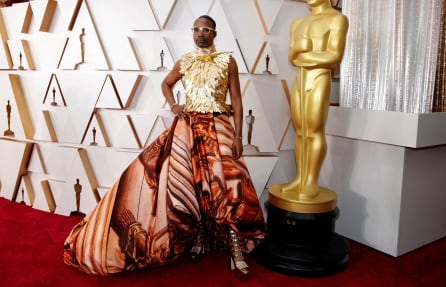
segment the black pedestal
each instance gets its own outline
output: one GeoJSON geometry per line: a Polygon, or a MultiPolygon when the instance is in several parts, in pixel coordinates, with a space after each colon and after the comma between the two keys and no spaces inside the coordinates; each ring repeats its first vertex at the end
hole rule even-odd
{"type": "Polygon", "coordinates": [[[300,213],[287,211],[276,207],[268,203],[266,205],[268,211],[267,224],[268,228],[267,235],[263,242],[253,251],[253,256],[258,262],[267,267],[276,271],[283,273],[308,277],[318,277],[333,274],[341,271],[348,265],[349,255],[349,246],[347,241],[341,236],[334,232],[334,223],[339,213],[338,207],[333,211],[322,213],[300,213]]]}

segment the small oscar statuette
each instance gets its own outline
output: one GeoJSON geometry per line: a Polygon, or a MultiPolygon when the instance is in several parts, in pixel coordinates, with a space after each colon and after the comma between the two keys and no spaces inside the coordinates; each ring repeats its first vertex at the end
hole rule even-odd
{"type": "Polygon", "coordinates": [[[157,71],[163,71],[167,69],[164,65],[164,57],[165,55],[163,50],[161,50],[160,55],[160,60],[161,64],[160,65],[157,69],[157,71]]]}
{"type": "Polygon", "coordinates": [[[76,210],[71,212],[70,215],[71,216],[85,216],[85,214],[80,211],[80,202],[81,198],[82,186],[79,182],[79,177],[78,179],[77,177],[76,182],[74,185],[75,194],[76,202],[76,210]]]}
{"type": "Polygon", "coordinates": [[[248,137],[247,135],[248,144],[246,145],[244,145],[244,150],[243,154],[247,155],[250,154],[257,154],[260,152],[258,147],[254,145],[251,144],[252,137],[254,124],[255,120],[255,116],[253,114],[251,109],[250,109],[245,119],[248,127],[247,132],[248,130],[248,137]]]}
{"type": "Polygon", "coordinates": [[[75,70],[79,69],[81,66],[85,65],[85,38],[86,34],[85,32],[85,28],[82,28],[81,31],[80,35],[79,33],[80,51],[80,58],[81,58],[80,62],[76,63],[75,68],[75,70]]]}
{"type": "Polygon", "coordinates": [[[25,204],[26,206],[26,202],[24,200],[24,190],[22,187],[21,192],[21,198],[22,198],[20,202],[21,204],[25,204]]]}
{"type": "Polygon", "coordinates": [[[56,90],[53,86],[52,92],[52,96],[53,100],[51,103],[52,106],[56,106],[58,105],[56,101],[55,100],[55,94],[56,90]]]}
{"type": "Polygon", "coordinates": [[[19,63],[18,70],[24,70],[24,66],[22,64],[22,54],[20,51],[19,56],[19,63]]]}
{"type": "Polygon", "coordinates": [[[4,131],[4,136],[14,136],[14,132],[10,129],[11,113],[12,108],[10,104],[10,103],[9,99],[6,106],[7,115],[8,127],[8,129],[4,131]]]}
{"type": "Polygon", "coordinates": [[[269,67],[270,57],[268,53],[265,60],[266,64],[266,69],[267,70],[263,71],[263,74],[271,75],[272,74],[270,70],[269,72],[269,67]]]}
{"type": "Polygon", "coordinates": [[[97,132],[95,127],[94,126],[92,131],[93,137],[93,141],[89,144],[93,146],[99,145],[98,144],[96,141],[96,132],[97,132]]]}

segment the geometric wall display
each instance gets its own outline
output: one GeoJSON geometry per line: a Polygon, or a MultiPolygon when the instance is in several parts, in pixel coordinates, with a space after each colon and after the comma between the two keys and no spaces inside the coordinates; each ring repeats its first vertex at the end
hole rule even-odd
{"type": "Polygon", "coordinates": [[[266,108],[272,108],[270,107],[264,107],[259,98],[259,94],[253,82],[254,81],[249,81],[247,85],[248,87],[244,95],[243,100],[244,114],[243,125],[244,123],[243,132],[243,143],[247,145],[247,133],[249,129],[248,116],[250,110],[251,114],[254,118],[254,122],[252,125],[252,137],[251,144],[258,147],[260,152],[277,152],[278,145],[275,139],[271,130],[268,125],[266,116],[267,112],[266,108]]]}
{"type": "MultiPolygon", "coordinates": [[[[247,144],[248,123],[247,118],[250,109],[255,119],[252,129],[252,144],[259,148],[258,154],[246,151],[244,155],[258,195],[263,201],[268,184],[275,184],[274,179],[282,182],[291,180],[295,174],[294,155],[295,131],[290,119],[289,106],[289,88],[294,80],[296,70],[288,63],[289,25],[299,15],[308,14],[307,4],[295,1],[273,0],[239,1],[227,0],[133,0],[127,4],[119,0],[35,0],[27,3],[20,3],[0,10],[0,35],[3,43],[0,47],[0,122],[1,132],[8,130],[8,100],[10,129],[14,131],[14,136],[0,135],[0,157],[9,159],[11,166],[0,163],[0,195],[19,201],[45,211],[68,215],[76,209],[76,189],[81,190],[80,211],[86,213],[93,209],[123,171],[141,151],[170,126],[174,117],[161,91],[161,82],[183,54],[194,49],[193,35],[190,29],[198,15],[208,14],[217,21],[217,35],[215,42],[217,50],[231,51],[237,63],[244,107],[243,124],[243,144],[247,144]]],[[[173,89],[176,100],[181,104],[185,103],[184,87],[180,80],[173,89]]]]}
{"type": "Polygon", "coordinates": [[[252,73],[257,74],[267,74],[265,75],[279,74],[276,57],[274,55],[271,48],[266,41],[262,46],[261,50],[254,65],[251,70],[252,70],[252,73]]]}
{"type": "Polygon", "coordinates": [[[233,56],[237,61],[239,73],[248,73],[249,69],[246,65],[246,61],[243,54],[241,52],[240,47],[238,43],[238,38],[234,31],[230,21],[229,21],[224,9],[222,6],[220,1],[216,1],[209,12],[209,13],[213,15],[215,20],[218,24],[217,25],[217,36],[215,40],[215,44],[218,49],[222,50],[231,51],[233,52],[233,56]]]}
{"type": "Polygon", "coordinates": [[[173,8],[177,0],[150,0],[148,1],[153,12],[154,12],[155,18],[160,28],[164,28],[168,21],[171,14],[173,8]]]}
{"type": "MultiPolygon", "coordinates": [[[[226,26],[230,27],[229,34],[236,38],[237,44],[243,59],[239,59],[236,54],[236,59],[240,67],[243,63],[249,72],[253,73],[253,68],[259,60],[260,52],[265,41],[266,34],[262,28],[259,14],[253,1],[239,1],[237,8],[230,12],[223,8],[225,16],[221,21],[226,21],[219,23],[220,30],[225,33],[226,26]]],[[[231,6],[231,1],[226,0],[222,2],[223,7],[231,6]]],[[[264,55],[261,61],[262,65],[260,73],[263,71],[266,55],[264,55]]],[[[235,52],[230,46],[227,50],[231,50],[235,52]]],[[[240,69],[241,74],[242,73],[246,72],[240,69]]],[[[222,35],[221,33],[217,38],[222,35]]]]}
{"type": "Polygon", "coordinates": [[[98,98],[95,105],[95,109],[96,108],[122,109],[124,107],[117,90],[113,78],[108,74],[105,79],[98,98]]]}
{"type": "Polygon", "coordinates": [[[45,95],[43,100],[43,104],[47,103],[51,105],[51,106],[55,106],[60,105],[67,106],[66,102],[64,97],[56,74],[53,73],[50,78],[48,86],[46,90],[45,95]]]}
{"type": "Polygon", "coordinates": [[[134,50],[141,70],[150,70],[154,71],[162,69],[170,69],[173,67],[174,61],[167,44],[163,36],[158,32],[137,31],[139,32],[133,32],[133,35],[130,36],[130,41],[134,50]]]}
{"type": "Polygon", "coordinates": [[[66,40],[65,46],[58,68],[60,69],[107,70],[111,67],[104,52],[101,40],[97,32],[95,23],[88,5],[86,1],[78,1],[80,5],[76,15],[75,15],[69,35],[66,40]]]}
{"type": "Polygon", "coordinates": [[[13,67],[12,58],[7,44],[8,38],[7,28],[6,27],[3,15],[4,14],[0,13],[0,35],[1,39],[0,52],[0,69],[10,69],[13,67]]]}
{"type": "Polygon", "coordinates": [[[15,200],[17,196],[20,181],[20,177],[26,173],[26,165],[29,159],[32,149],[33,144],[24,142],[20,143],[8,140],[0,140],[1,147],[0,152],[1,163],[0,166],[0,196],[11,200],[15,200]]]}
{"type": "Polygon", "coordinates": [[[255,0],[254,2],[262,24],[265,34],[269,33],[276,20],[280,10],[282,6],[282,1],[277,1],[259,0],[255,0]]]}
{"type": "Polygon", "coordinates": [[[135,71],[140,69],[137,60],[134,55],[129,37],[133,31],[159,31],[159,27],[149,4],[149,0],[132,0],[131,5],[123,5],[123,2],[118,0],[98,0],[96,1],[89,1],[88,4],[90,11],[95,11],[91,15],[96,28],[101,33],[99,35],[103,50],[111,69],[116,70],[135,71]]]}
{"type": "MultiPolygon", "coordinates": [[[[263,75],[262,77],[254,79],[252,81],[253,86],[258,94],[267,95],[258,98],[264,110],[264,123],[271,128],[272,138],[274,138],[276,144],[275,148],[279,150],[281,141],[284,136],[288,124],[290,120],[290,116],[289,113],[283,113],[277,114],[277,111],[285,111],[289,110],[289,105],[281,83],[269,75],[263,75]]],[[[247,108],[246,106],[245,113],[247,108]]]]}

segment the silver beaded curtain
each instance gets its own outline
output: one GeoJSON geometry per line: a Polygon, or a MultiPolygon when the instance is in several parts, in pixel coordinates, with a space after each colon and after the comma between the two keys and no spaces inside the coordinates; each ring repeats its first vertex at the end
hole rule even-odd
{"type": "Polygon", "coordinates": [[[446,18],[446,0],[443,0],[443,9],[441,19],[441,23],[439,45],[439,51],[437,65],[437,69],[435,89],[434,97],[433,110],[435,112],[446,112],[446,18]]]}
{"type": "Polygon", "coordinates": [[[342,10],[349,20],[349,30],[347,36],[346,48],[341,66],[340,93],[340,106],[365,109],[382,110],[415,113],[427,113],[432,111],[438,50],[440,25],[442,12],[443,0],[343,0],[342,10]]]}

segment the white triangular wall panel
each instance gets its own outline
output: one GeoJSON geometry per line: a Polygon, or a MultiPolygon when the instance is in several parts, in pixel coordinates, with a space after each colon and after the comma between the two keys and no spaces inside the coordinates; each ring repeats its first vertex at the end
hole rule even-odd
{"type": "MultiPolygon", "coordinates": [[[[131,110],[135,113],[144,113],[159,114],[163,107],[165,103],[165,99],[162,93],[161,87],[160,83],[164,78],[167,75],[168,71],[163,72],[155,72],[150,75],[150,77],[144,77],[139,84],[138,89],[132,102],[127,109],[131,110]]],[[[176,84],[179,85],[179,83],[176,84]]]]}
{"type": "Polygon", "coordinates": [[[14,68],[9,66],[8,55],[9,55],[9,51],[8,47],[4,48],[3,45],[0,48],[0,69],[7,69],[14,68]]]}
{"type": "MultiPolygon", "coordinates": [[[[72,182],[65,182],[57,184],[52,183],[53,188],[54,186],[54,191],[53,191],[56,203],[56,209],[54,213],[67,216],[72,212],[77,210],[76,197],[76,193],[74,187],[76,181],[72,182]]],[[[80,206],[79,210],[83,213],[87,213],[93,209],[96,205],[95,203],[96,201],[93,193],[88,190],[88,184],[80,178],[79,183],[82,187],[80,195],[80,206]]],[[[84,176],[81,178],[85,180],[84,176]]]]}
{"type": "Polygon", "coordinates": [[[160,27],[165,27],[166,24],[169,16],[174,7],[177,0],[148,0],[151,5],[153,11],[160,27]]]}
{"type": "Polygon", "coordinates": [[[51,115],[51,111],[46,110],[43,110],[42,113],[39,118],[36,119],[35,124],[35,129],[34,140],[45,141],[51,142],[52,140],[51,134],[47,124],[45,120],[44,113],[46,112],[52,119],[51,115]]]}
{"type": "MultiPolygon", "coordinates": [[[[80,143],[91,117],[105,77],[105,73],[81,72],[76,73],[64,72],[57,75],[67,103],[66,114],[60,116],[67,117],[63,120],[65,125],[61,128],[61,132],[58,136],[60,142],[75,143],[80,143]]],[[[57,122],[58,118],[55,118],[55,122],[57,122]]]]}
{"type": "Polygon", "coordinates": [[[99,30],[107,35],[108,32],[103,30],[109,30],[113,33],[124,35],[123,31],[138,30],[160,30],[148,1],[149,0],[132,0],[130,5],[126,5],[120,0],[96,0],[88,2],[92,15],[99,30]]]}
{"type": "Polygon", "coordinates": [[[267,124],[271,127],[271,131],[276,142],[279,143],[283,136],[290,119],[290,114],[283,111],[289,111],[289,106],[281,83],[276,78],[266,75],[261,77],[261,79],[256,79],[252,82],[258,94],[262,106],[266,108],[264,116],[267,124]]]}
{"type": "Polygon", "coordinates": [[[110,68],[101,41],[100,36],[97,32],[96,27],[85,1],[82,1],[81,6],[72,30],[69,34],[67,41],[66,47],[59,66],[60,69],[72,69],[107,70],[110,68]],[[84,63],[82,63],[82,49],[84,52],[84,63]]]}
{"type": "Polygon", "coordinates": [[[280,72],[278,68],[277,59],[275,55],[274,54],[272,49],[268,43],[266,43],[265,47],[260,52],[259,57],[259,61],[256,66],[253,70],[252,72],[255,74],[267,74],[265,75],[271,74],[273,75],[280,74],[280,72]],[[269,60],[266,59],[268,58],[269,60]]]}
{"type": "Polygon", "coordinates": [[[243,130],[243,143],[247,145],[247,132],[248,128],[246,118],[249,114],[249,110],[252,110],[252,114],[255,118],[253,128],[251,144],[257,146],[261,152],[278,152],[278,144],[271,131],[271,127],[267,121],[266,114],[271,112],[270,111],[268,106],[268,110],[265,110],[259,98],[259,94],[252,82],[243,98],[243,105],[244,109],[243,122],[244,125],[243,130]]]}
{"type": "Polygon", "coordinates": [[[280,148],[280,150],[294,150],[295,146],[296,139],[296,130],[291,121],[290,119],[290,122],[284,134],[280,148]]]}
{"type": "Polygon", "coordinates": [[[32,151],[27,167],[27,170],[30,172],[44,174],[46,173],[46,169],[43,157],[41,155],[40,148],[40,144],[35,144],[32,151]]]}
{"type": "Polygon", "coordinates": [[[70,172],[67,173],[65,179],[66,184],[64,187],[62,196],[58,197],[56,200],[56,205],[60,207],[64,212],[76,210],[76,205],[74,185],[79,178],[79,182],[82,186],[80,206],[80,211],[87,214],[97,205],[96,197],[95,196],[95,192],[92,187],[81,159],[77,150],[75,150],[75,154],[72,161],[67,162],[65,169],[70,172]]]}
{"type": "Polygon", "coordinates": [[[103,44],[104,49],[107,55],[111,65],[114,70],[140,70],[128,38],[130,31],[135,30],[160,30],[147,0],[132,0],[131,5],[123,5],[122,1],[118,0],[97,0],[89,2],[89,6],[101,39],[103,44]]]}
{"type": "Polygon", "coordinates": [[[156,71],[161,65],[170,70],[173,66],[175,62],[172,56],[165,40],[163,36],[158,32],[138,31],[140,32],[134,32],[131,36],[131,40],[133,44],[135,51],[141,65],[144,70],[149,70],[156,71]],[[160,56],[163,52],[164,56],[160,56]],[[163,63],[161,63],[161,59],[163,59],[163,63]]]}
{"type": "Polygon", "coordinates": [[[273,0],[275,1],[267,0],[254,0],[258,6],[260,10],[259,12],[259,16],[264,24],[266,29],[266,33],[269,33],[273,26],[279,14],[281,8],[284,1],[282,0],[273,0]]]}
{"type": "Polygon", "coordinates": [[[22,29],[24,24],[27,11],[29,3],[18,3],[8,7],[2,8],[1,12],[5,23],[7,33],[9,39],[15,39],[17,40],[21,38],[22,29]]]}
{"type": "Polygon", "coordinates": [[[62,1],[57,1],[57,8],[55,9],[49,32],[57,34],[66,34],[69,29],[70,21],[72,20],[78,0],[69,1],[66,0],[62,1]]]}
{"type": "Polygon", "coordinates": [[[134,114],[130,117],[134,125],[138,138],[143,146],[151,131],[157,116],[152,114],[134,114]]]}
{"type": "MultiPolygon", "coordinates": [[[[67,122],[69,118],[68,115],[68,110],[66,107],[62,106],[57,106],[55,107],[49,107],[47,110],[49,111],[51,118],[53,127],[56,135],[57,141],[61,143],[64,142],[69,142],[60,137],[65,133],[66,133],[67,122]]],[[[46,123],[42,117],[42,124],[44,124],[45,134],[49,135],[48,127],[46,123]]],[[[39,130],[36,130],[36,140],[37,138],[37,131],[39,130]]]]}
{"type": "Polygon", "coordinates": [[[40,71],[47,70],[54,71],[58,66],[60,57],[62,54],[66,40],[66,37],[64,36],[55,35],[50,33],[46,33],[39,37],[35,37],[29,40],[28,43],[30,48],[34,63],[35,68],[40,71]]]}
{"type": "Polygon", "coordinates": [[[136,133],[132,128],[131,118],[124,116],[120,121],[118,127],[117,125],[115,131],[112,135],[113,146],[119,148],[138,149],[142,147],[142,143],[140,142],[138,137],[136,133]]]}
{"type": "Polygon", "coordinates": [[[68,167],[77,155],[77,148],[59,146],[55,144],[47,144],[45,145],[40,145],[40,150],[45,163],[46,171],[47,171],[46,178],[54,180],[64,180],[69,173],[71,172],[68,167]]]}
{"type": "Polygon", "coordinates": [[[87,147],[87,153],[90,164],[94,172],[95,178],[99,187],[106,188],[111,187],[120,176],[130,163],[138,157],[139,151],[131,150],[114,150],[106,149],[98,147],[87,147]]]}
{"type": "Polygon", "coordinates": [[[177,36],[166,36],[165,38],[168,48],[171,53],[172,57],[175,62],[179,60],[180,59],[182,55],[195,49],[195,45],[192,38],[192,33],[188,32],[191,30],[188,31],[177,36]]]}
{"type": "MultiPolygon", "coordinates": [[[[265,38],[265,34],[263,30],[258,16],[253,1],[239,1],[237,4],[237,9],[232,9],[233,5],[230,0],[221,0],[225,14],[226,19],[218,19],[217,26],[218,33],[224,28],[229,27],[231,28],[232,37],[236,38],[240,47],[243,57],[249,70],[253,67],[265,38]]],[[[236,58],[240,70],[243,63],[240,58],[236,58]]],[[[218,38],[222,35],[218,34],[217,38],[218,38]]]]}
{"type": "Polygon", "coordinates": [[[129,148],[138,149],[138,139],[135,134],[133,134],[132,130],[127,118],[127,115],[118,111],[108,110],[99,110],[98,111],[103,122],[105,128],[110,140],[112,147],[121,148],[129,148]]]}
{"type": "Polygon", "coordinates": [[[64,215],[69,215],[71,210],[72,211],[76,210],[76,204],[75,193],[73,187],[69,188],[67,183],[63,181],[48,180],[48,183],[50,187],[56,206],[54,213],[64,215]],[[70,202],[70,206],[65,205],[60,203],[66,203],[70,202]],[[70,195],[70,190],[72,192],[70,195]],[[71,202],[70,201],[71,198],[71,202]]]}
{"type": "Polygon", "coordinates": [[[34,203],[33,201],[32,207],[36,209],[48,212],[50,211],[49,206],[42,188],[41,181],[46,180],[44,175],[31,173],[30,175],[29,173],[29,178],[33,187],[35,194],[34,203]]]}
{"type": "Polygon", "coordinates": [[[149,145],[163,132],[170,126],[166,124],[165,120],[162,116],[158,116],[154,123],[154,124],[151,131],[146,140],[144,146],[148,146],[149,145]]]}
{"type": "Polygon", "coordinates": [[[96,114],[93,116],[91,121],[86,131],[84,139],[82,143],[84,145],[96,146],[103,147],[109,146],[108,135],[104,129],[104,132],[101,128],[101,126],[98,122],[98,120],[96,114]],[[95,130],[95,135],[94,133],[95,130]]]}
{"type": "Polygon", "coordinates": [[[177,1],[165,29],[170,30],[175,32],[165,36],[166,41],[174,61],[176,61],[184,54],[194,49],[193,35],[191,29],[194,21],[199,15],[206,14],[211,4],[211,1],[201,1],[201,5],[190,6],[189,1],[177,1]]]}
{"type": "Polygon", "coordinates": [[[114,85],[113,80],[110,76],[111,75],[107,75],[96,103],[95,108],[100,108],[119,109],[123,108],[123,106],[121,100],[120,100],[118,92],[114,85]]]}
{"type": "Polygon", "coordinates": [[[29,190],[26,184],[25,185],[25,180],[29,182],[30,185],[30,180],[28,175],[25,175],[21,177],[21,181],[19,185],[18,192],[16,199],[16,202],[20,202],[21,204],[25,204],[29,206],[33,204],[35,196],[34,190],[32,186],[31,185],[29,190]]]}
{"type": "Polygon", "coordinates": [[[9,141],[5,140],[0,140],[1,147],[0,152],[0,156],[2,164],[0,164],[0,196],[11,200],[14,192],[16,181],[20,172],[20,169],[26,146],[26,143],[9,141]]]}
{"type": "Polygon", "coordinates": [[[44,0],[42,1],[29,1],[28,3],[32,10],[32,18],[28,32],[29,33],[38,33],[40,29],[41,24],[43,20],[46,8],[49,0],[44,0]]]}
{"type": "Polygon", "coordinates": [[[257,157],[247,156],[243,158],[246,162],[246,163],[257,193],[257,196],[260,197],[266,185],[270,175],[276,164],[278,157],[276,156],[261,156],[257,157]]]}
{"type": "Polygon", "coordinates": [[[21,39],[16,39],[12,40],[8,40],[8,45],[11,55],[13,63],[13,68],[18,70],[20,66],[21,67],[25,70],[29,70],[29,66],[27,58],[25,54],[21,39]]]}
{"type": "MultiPolygon", "coordinates": [[[[25,71],[19,74],[20,83],[21,89],[23,93],[32,123],[34,126],[38,126],[41,119],[42,121],[42,110],[47,110],[50,106],[43,103],[47,86],[48,79],[50,78],[49,74],[44,72],[37,72],[29,73],[25,71]]],[[[49,105],[53,99],[48,99],[48,103],[49,105]]]]}
{"type": "Polygon", "coordinates": [[[229,21],[222,6],[221,5],[220,1],[216,1],[209,13],[217,23],[217,36],[214,41],[217,50],[226,51],[231,51],[236,61],[237,61],[239,73],[248,73],[248,68],[245,63],[245,60],[243,56],[237,43],[236,36],[233,31],[229,21]]]}
{"type": "MultiPolygon", "coordinates": [[[[198,17],[205,14],[210,14],[209,11],[211,9],[211,5],[216,1],[214,0],[186,0],[188,7],[192,12],[193,17],[195,18],[193,20],[198,17]]],[[[189,24],[192,25],[192,23],[189,24]]]]}
{"type": "Polygon", "coordinates": [[[145,76],[141,74],[122,72],[115,72],[110,74],[114,82],[120,99],[122,104],[123,104],[124,108],[130,106],[130,101],[133,97],[133,93],[138,89],[138,85],[140,84],[140,80],[145,76]]]}

